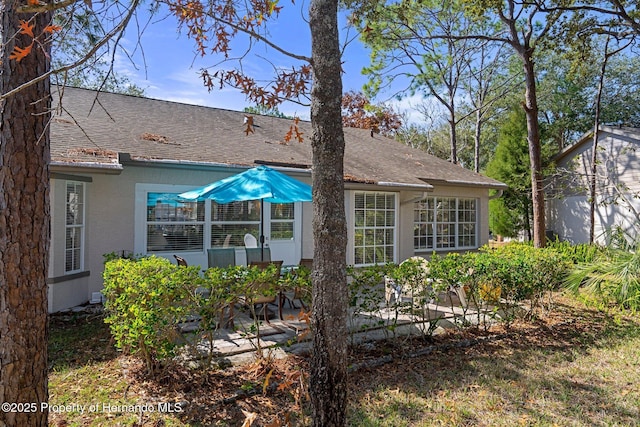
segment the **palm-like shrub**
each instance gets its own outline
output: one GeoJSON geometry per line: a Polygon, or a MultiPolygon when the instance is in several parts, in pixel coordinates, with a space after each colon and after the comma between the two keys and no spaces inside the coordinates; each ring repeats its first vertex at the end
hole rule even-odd
{"type": "Polygon", "coordinates": [[[601,255],[592,263],[579,265],[575,268],[565,281],[566,288],[576,294],[582,291],[602,304],[614,303],[622,307],[636,311],[640,310],[640,253],[636,251],[612,250],[606,254],[601,255]]]}

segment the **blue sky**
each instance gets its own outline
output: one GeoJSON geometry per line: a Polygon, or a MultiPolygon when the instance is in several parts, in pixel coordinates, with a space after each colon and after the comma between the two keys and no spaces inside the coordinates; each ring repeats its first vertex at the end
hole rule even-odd
{"type": "MultiPolygon", "coordinates": [[[[131,52],[135,52],[133,59],[135,66],[123,55],[119,55],[116,66],[119,73],[126,75],[144,89],[147,97],[234,110],[240,110],[253,104],[245,100],[242,94],[232,88],[216,89],[209,92],[204,86],[198,71],[204,67],[210,67],[220,61],[220,57],[211,56],[201,57],[194,53],[194,42],[178,32],[176,18],[171,17],[161,20],[157,18],[145,30],[141,39],[142,50],[134,48],[137,38],[137,29],[129,29],[122,44],[131,52]]],[[[285,1],[280,3],[283,9],[277,21],[270,23],[269,30],[273,39],[282,47],[295,53],[310,56],[310,38],[308,25],[300,15],[308,10],[308,3],[294,4],[285,1]]],[[[361,73],[361,68],[369,63],[368,50],[356,39],[347,45],[343,59],[343,88],[345,92],[349,90],[360,91],[366,79],[361,73]]],[[[277,55],[272,51],[267,51],[262,45],[250,52],[243,60],[243,67],[256,77],[273,75],[273,66],[289,67],[294,63],[292,59],[277,55]],[[272,64],[262,58],[267,57],[272,64]]],[[[297,115],[305,120],[309,118],[308,107],[287,103],[278,108],[287,115],[297,115]]],[[[341,39],[353,39],[355,32],[353,28],[347,32],[345,14],[341,14],[340,25],[341,39]]],[[[236,49],[231,53],[238,55],[244,51],[245,43],[236,43],[236,49]]],[[[375,101],[385,101],[391,94],[382,94],[375,101]]],[[[397,106],[402,109],[406,108],[410,101],[405,101],[397,106]]],[[[235,67],[237,63],[230,63],[229,67],[235,67]]]]}

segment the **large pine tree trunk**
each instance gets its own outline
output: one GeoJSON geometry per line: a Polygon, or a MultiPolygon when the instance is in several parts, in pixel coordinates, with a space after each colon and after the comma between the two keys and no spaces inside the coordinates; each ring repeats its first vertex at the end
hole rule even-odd
{"type": "Polygon", "coordinates": [[[312,38],[312,63],[314,74],[311,109],[313,164],[313,190],[314,206],[313,229],[314,241],[313,302],[312,324],[314,349],[311,366],[310,389],[313,408],[313,425],[325,427],[346,425],[347,371],[347,307],[348,297],[346,283],[346,228],[343,173],[344,139],[341,116],[342,81],[337,19],[337,0],[312,0],[310,7],[310,23],[312,38]]]}
{"type": "Polygon", "coordinates": [[[525,103],[524,107],[526,115],[528,134],[527,138],[528,142],[531,172],[532,190],[533,232],[533,240],[534,246],[540,248],[546,245],[545,197],[544,193],[542,173],[541,146],[538,117],[538,112],[536,88],[532,48],[525,48],[522,56],[524,66],[526,91],[525,92],[525,103]]]}
{"type": "MultiPolygon", "coordinates": [[[[27,407],[31,411],[14,412],[0,411],[0,426],[47,426],[47,412],[40,412],[40,405],[48,401],[47,382],[47,271],[49,247],[49,136],[47,127],[49,116],[49,79],[30,86],[0,102],[0,254],[0,403],[30,403],[36,405],[27,407]]],[[[15,9],[18,3],[8,0],[0,6],[1,20],[0,33],[3,39],[0,78],[0,93],[4,94],[48,71],[49,62],[45,48],[35,45],[32,52],[19,62],[8,58],[15,45],[23,48],[31,43],[31,38],[25,35],[12,36],[19,32],[19,20],[30,20],[31,15],[18,13],[15,9]]],[[[50,21],[50,13],[42,13],[33,19],[34,33],[39,34],[50,21]]]]}

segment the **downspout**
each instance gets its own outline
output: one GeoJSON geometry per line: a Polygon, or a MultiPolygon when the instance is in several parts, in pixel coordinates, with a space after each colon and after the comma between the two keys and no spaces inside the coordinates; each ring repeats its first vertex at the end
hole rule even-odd
{"type": "Polygon", "coordinates": [[[504,189],[499,189],[498,191],[497,189],[497,193],[491,196],[489,196],[488,200],[493,200],[502,197],[503,193],[504,193],[504,189]]]}
{"type": "Polygon", "coordinates": [[[424,199],[428,196],[428,192],[424,192],[419,196],[414,196],[414,197],[400,202],[400,205],[404,205],[409,203],[413,203],[424,199]]]}

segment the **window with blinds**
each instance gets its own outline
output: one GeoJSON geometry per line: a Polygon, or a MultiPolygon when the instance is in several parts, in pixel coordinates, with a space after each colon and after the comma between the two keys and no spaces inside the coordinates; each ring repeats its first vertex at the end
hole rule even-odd
{"type": "Polygon", "coordinates": [[[66,213],[65,232],[66,236],[65,243],[65,273],[71,273],[81,271],[83,267],[84,234],[85,222],[84,182],[67,181],[66,186],[66,213]]]}
{"type": "Polygon", "coordinates": [[[252,234],[259,242],[260,230],[261,201],[257,200],[248,201],[234,202],[226,204],[219,204],[212,201],[211,220],[211,247],[225,247],[244,246],[244,238],[245,234],[252,234]]]}
{"type": "Polygon", "coordinates": [[[294,231],[295,211],[293,203],[286,203],[278,204],[272,203],[271,208],[270,235],[270,240],[293,240],[294,236],[294,231]]]}
{"type": "Polygon", "coordinates": [[[174,251],[203,250],[203,234],[205,221],[204,206],[204,201],[192,202],[187,202],[178,199],[177,194],[169,193],[147,193],[147,252],[174,251]]]}

